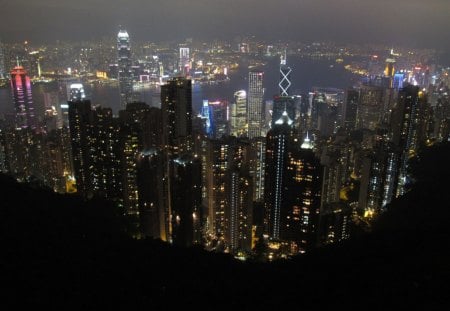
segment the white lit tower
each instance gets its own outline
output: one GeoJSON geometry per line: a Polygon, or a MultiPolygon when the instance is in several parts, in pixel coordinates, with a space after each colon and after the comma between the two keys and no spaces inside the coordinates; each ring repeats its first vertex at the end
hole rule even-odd
{"type": "Polygon", "coordinates": [[[6,77],[6,72],[4,62],[4,55],[3,46],[0,40],[0,79],[5,79],[6,77]]]}
{"type": "Polygon", "coordinates": [[[189,74],[190,70],[190,49],[187,47],[180,47],[179,52],[179,71],[185,76],[189,74]]]}
{"type": "Polygon", "coordinates": [[[263,125],[263,97],[264,93],[263,84],[263,79],[264,73],[261,71],[250,71],[249,74],[248,101],[247,117],[248,125],[248,137],[251,138],[260,137],[263,125]]]}
{"type": "Polygon", "coordinates": [[[286,50],[284,50],[284,54],[281,55],[280,62],[280,81],[278,85],[279,85],[279,95],[282,96],[289,96],[289,89],[292,83],[291,82],[291,77],[290,77],[292,70],[289,66],[287,66],[286,50]]]}
{"type": "Polygon", "coordinates": [[[122,108],[125,109],[127,103],[132,102],[133,92],[133,80],[132,63],[131,54],[130,39],[128,34],[126,30],[121,29],[118,34],[117,39],[118,61],[118,76],[120,93],[120,97],[122,108]]]}

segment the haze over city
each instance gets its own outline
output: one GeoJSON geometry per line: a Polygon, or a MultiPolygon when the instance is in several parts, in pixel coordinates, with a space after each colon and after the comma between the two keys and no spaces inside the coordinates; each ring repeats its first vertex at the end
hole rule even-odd
{"type": "Polygon", "coordinates": [[[449,201],[450,151],[450,1],[446,0],[278,0],[85,0],[71,1],[43,0],[0,1],[0,246],[0,274],[5,285],[0,294],[0,307],[25,310],[26,304],[38,309],[140,309],[165,310],[180,306],[184,309],[275,310],[283,309],[302,310],[407,309],[448,310],[450,219],[449,201]]]}
{"type": "Polygon", "coordinates": [[[329,40],[347,43],[379,43],[426,48],[450,48],[447,31],[450,27],[450,2],[445,0],[397,0],[393,1],[383,0],[374,1],[368,0],[283,0],[277,1],[259,0],[155,0],[151,1],[139,0],[91,0],[69,1],[47,0],[18,0],[14,1],[0,1],[0,23],[2,40],[8,41],[29,40],[36,43],[60,40],[91,40],[111,35],[111,30],[123,25],[132,33],[135,40],[164,41],[189,37],[204,39],[229,38],[252,35],[271,40],[305,40],[318,41],[329,40]]]}

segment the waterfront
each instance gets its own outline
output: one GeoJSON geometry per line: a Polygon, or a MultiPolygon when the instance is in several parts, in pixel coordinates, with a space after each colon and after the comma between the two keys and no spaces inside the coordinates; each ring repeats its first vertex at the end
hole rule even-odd
{"type": "MultiPolygon", "coordinates": [[[[292,94],[303,94],[308,92],[314,87],[331,87],[344,89],[355,84],[360,77],[344,69],[344,63],[336,63],[335,60],[303,58],[296,56],[291,56],[288,63],[293,70],[291,75],[292,81],[292,85],[291,90],[292,94]]],[[[217,100],[218,99],[232,101],[234,92],[243,89],[247,89],[247,78],[249,69],[243,66],[234,72],[230,73],[230,81],[221,83],[209,85],[205,84],[194,84],[193,89],[193,108],[194,112],[198,112],[202,104],[203,99],[217,100]]],[[[85,88],[87,96],[91,100],[93,104],[112,108],[116,115],[120,109],[119,96],[119,92],[117,84],[86,84],[85,88]]],[[[279,59],[275,57],[267,58],[267,63],[262,69],[265,73],[263,84],[265,89],[265,100],[269,100],[278,93],[279,67],[279,59]]],[[[0,90],[0,115],[7,113],[11,113],[13,109],[9,87],[0,89],[0,90]]],[[[158,106],[159,102],[158,88],[143,88],[138,91],[140,91],[140,99],[151,105],[158,106]]],[[[55,90],[55,84],[46,85],[40,84],[33,84],[33,97],[36,107],[43,106],[43,93],[45,89],[55,90]]]]}

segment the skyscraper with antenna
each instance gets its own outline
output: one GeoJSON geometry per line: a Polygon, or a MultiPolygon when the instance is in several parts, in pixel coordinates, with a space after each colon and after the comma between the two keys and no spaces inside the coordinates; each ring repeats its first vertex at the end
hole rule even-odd
{"type": "Polygon", "coordinates": [[[4,56],[3,45],[1,41],[0,42],[0,79],[5,79],[6,77],[6,73],[4,61],[4,56]]]}
{"type": "Polygon", "coordinates": [[[117,45],[118,67],[118,75],[120,94],[121,107],[125,110],[126,104],[133,101],[133,79],[132,64],[131,51],[130,38],[128,32],[120,27],[117,37],[117,45]]]}

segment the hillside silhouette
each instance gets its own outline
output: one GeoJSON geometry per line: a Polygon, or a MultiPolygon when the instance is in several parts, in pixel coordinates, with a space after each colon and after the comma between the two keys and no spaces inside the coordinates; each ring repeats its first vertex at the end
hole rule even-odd
{"type": "Polygon", "coordinates": [[[234,308],[241,310],[292,307],[303,310],[320,310],[333,308],[366,309],[375,310],[412,307],[427,310],[441,310],[449,308],[448,296],[450,275],[450,181],[450,144],[446,143],[425,149],[410,165],[414,180],[408,193],[390,204],[387,211],[375,222],[372,233],[357,236],[342,244],[318,249],[308,254],[290,260],[267,264],[256,262],[241,262],[225,254],[209,253],[199,248],[182,249],[154,240],[132,240],[126,233],[126,224],[121,217],[121,212],[108,202],[97,200],[86,202],[72,196],[60,195],[33,185],[21,184],[4,175],[0,175],[0,241],[1,245],[0,268],[2,286],[0,301],[3,310],[18,309],[26,306],[68,309],[147,308],[154,310],[165,310],[181,306],[192,306],[200,310],[234,308]]]}

